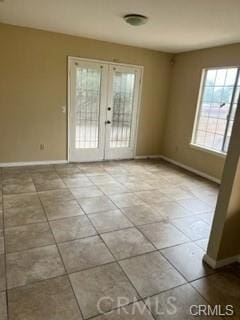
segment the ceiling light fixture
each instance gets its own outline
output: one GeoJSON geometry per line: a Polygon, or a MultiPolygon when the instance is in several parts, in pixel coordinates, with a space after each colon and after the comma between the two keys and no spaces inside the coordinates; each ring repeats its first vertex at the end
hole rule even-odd
{"type": "Polygon", "coordinates": [[[144,24],[148,21],[148,17],[144,16],[145,15],[135,14],[128,14],[123,17],[123,18],[127,23],[133,26],[139,26],[144,24]]]}

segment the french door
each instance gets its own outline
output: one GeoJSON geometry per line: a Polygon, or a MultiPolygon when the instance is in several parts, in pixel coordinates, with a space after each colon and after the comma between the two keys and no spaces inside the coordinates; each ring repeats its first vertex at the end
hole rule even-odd
{"type": "Polygon", "coordinates": [[[103,63],[75,58],[70,58],[69,61],[69,110],[69,160],[74,162],[87,161],[95,161],[113,159],[126,159],[134,157],[135,150],[137,119],[140,89],[141,67],[128,66],[109,63],[103,63]]]}

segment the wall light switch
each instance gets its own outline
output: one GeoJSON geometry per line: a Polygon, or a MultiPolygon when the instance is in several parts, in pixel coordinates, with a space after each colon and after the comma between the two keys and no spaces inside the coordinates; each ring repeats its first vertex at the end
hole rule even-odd
{"type": "Polygon", "coordinates": [[[66,106],[63,106],[61,107],[62,113],[66,113],[66,106]]]}

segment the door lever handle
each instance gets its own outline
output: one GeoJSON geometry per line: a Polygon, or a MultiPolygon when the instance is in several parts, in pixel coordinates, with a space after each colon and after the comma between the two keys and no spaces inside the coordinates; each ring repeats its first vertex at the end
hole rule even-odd
{"type": "Polygon", "coordinates": [[[111,124],[111,121],[107,120],[106,119],[105,124],[111,124]]]}

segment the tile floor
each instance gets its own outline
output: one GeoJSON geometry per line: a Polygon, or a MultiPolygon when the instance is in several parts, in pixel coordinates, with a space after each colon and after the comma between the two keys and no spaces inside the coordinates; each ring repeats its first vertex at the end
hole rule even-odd
{"type": "Polygon", "coordinates": [[[111,162],[8,168],[0,168],[0,320],[76,320],[92,318],[98,320],[122,320],[194,319],[189,314],[189,305],[194,304],[234,304],[240,311],[240,274],[238,266],[215,272],[201,262],[207,245],[218,189],[216,185],[161,161],[146,161],[117,161],[111,162]],[[175,298],[173,305],[168,303],[168,299],[175,298]],[[175,307],[176,313],[171,308],[175,307]]]}

